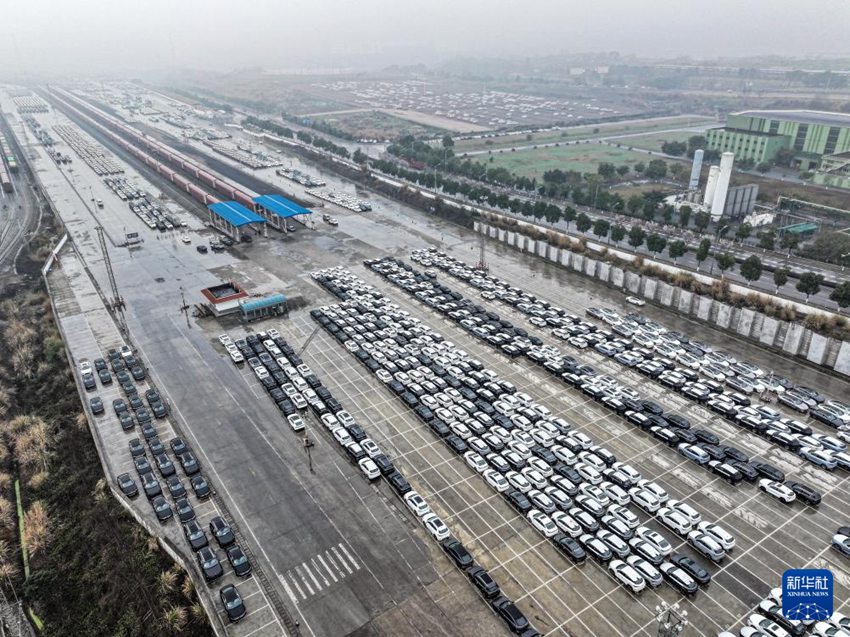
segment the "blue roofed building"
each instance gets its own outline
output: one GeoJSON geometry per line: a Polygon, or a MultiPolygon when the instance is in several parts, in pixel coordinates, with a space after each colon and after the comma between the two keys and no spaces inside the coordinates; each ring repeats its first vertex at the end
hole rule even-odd
{"type": "Polygon", "coordinates": [[[258,233],[265,233],[265,227],[266,219],[262,216],[235,201],[224,201],[207,205],[210,212],[210,223],[236,241],[240,241],[245,234],[245,229],[253,226],[258,233]]]}
{"type": "Polygon", "coordinates": [[[285,232],[287,223],[290,218],[302,215],[309,215],[312,211],[278,194],[257,196],[253,199],[257,213],[263,217],[268,223],[272,227],[285,232]]]}

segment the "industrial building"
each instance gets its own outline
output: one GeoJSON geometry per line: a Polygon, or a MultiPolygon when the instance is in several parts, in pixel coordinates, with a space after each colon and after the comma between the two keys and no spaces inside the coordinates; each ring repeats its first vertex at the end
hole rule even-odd
{"type": "Polygon", "coordinates": [[[850,152],[850,114],[835,113],[807,110],[755,110],[730,114],[724,127],[709,129],[706,134],[708,149],[734,153],[738,159],[752,160],[757,163],[774,161],[781,149],[793,152],[795,162],[801,170],[817,170],[824,156],[850,152]]]}
{"type": "Polygon", "coordinates": [[[672,196],[668,202],[677,207],[687,203],[697,210],[709,212],[712,221],[716,222],[721,219],[739,219],[751,214],[756,206],[759,189],[758,184],[749,184],[731,187],[730,183],[735,155],[729,151],[722,154],[720,165],[710,167],[705,189],[703,193],[698,190],[699,176],[702,160],[701,150],[695,154],[688,193],[672,196]]]}

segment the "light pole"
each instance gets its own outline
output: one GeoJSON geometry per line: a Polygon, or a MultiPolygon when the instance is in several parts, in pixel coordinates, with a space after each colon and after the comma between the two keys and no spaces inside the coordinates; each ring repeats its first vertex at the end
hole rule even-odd
{"type": "Polygon", "coordinates": [[[716,233],[716,239],[720,238],[721,233],[729,228],[729,225],[727,224],[718,229],[716,233]]]}
{"type": "Polygon", "coordinates": [[[846,261],[843,261],[848,257],[850,257],[850,252],[840,255],[840,259],[842,260],[842,269],[841,267],[842,272],[845,271],[846,265],[846,261]]]}
{"type": "Polygon", "coordinates": [[[658,637],[678,637],[689,623],[686,610],[680,610],[679,604],[675,603],[671,606],[663,600],[661,606],[656,606],[656,620],[658,623],[658,637]]]}

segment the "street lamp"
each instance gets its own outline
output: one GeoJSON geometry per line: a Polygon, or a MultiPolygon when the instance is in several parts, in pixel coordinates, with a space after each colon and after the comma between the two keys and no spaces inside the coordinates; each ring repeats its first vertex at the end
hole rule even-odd
{"type": "Polygon", "coordinates": [[[720,238],[721,233],[729,228],[729,225],[727,224],[718,229],[716,233],[716,239],[720,238]]]}
{"type": "Polygon", "coordinates": [[[842,260],[842,269],[841,267],[842,272],[845,271],[846,266],[846,262],[844,260],[848,257],[850,257],[850,252],[840,255],[840,259],[842,260]]]}
{"type": "Polygon", "coordinates": [[[680,610],[679,603],[674,603],[671,607],[666,601],[662,601],[661,606],[656,605],[655,609],[656,613],[655,619],[658,624],[658,637],[678,637],[689,623],[687,610],[680,610]]]}

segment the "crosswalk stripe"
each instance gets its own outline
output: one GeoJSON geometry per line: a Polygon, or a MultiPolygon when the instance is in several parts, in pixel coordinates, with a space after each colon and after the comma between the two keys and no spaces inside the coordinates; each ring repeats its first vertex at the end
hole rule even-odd
{"type": "Polygon", "coordinates": [[[287,575],[294,585],[298,591],[302,598],[302,600],[306,600],[306,596],[303,591],[297,579],[293,575],[291,570],[287,570],[287,575]]]}
{"type": "Polygon", "coordinates": [[[317,557],[334,582],[338,581],[336,576],[327,564],[323,557],[320,553],[317,557]]]}
{"type": "MultiPolygon", "coordinates": [[[[297,606],[298,600],[293,591],[287,580],[282,575],[278,574],[279,579],[285,591],[292,601],[297,606]]],[[[303,598],[303,592],[302,595],[303,598]]]]}
{"type": "Polygon", "coordinates": [[[359,570],[360,567],[358,563],[351,555],[348,551],[343,543],[338,544],[342,550],[355,568],[355,570],[359,570]]]}
{"type": "Polygon", "coordinates": [[[325,575],[322,569],[320,569],[317,563],[315,558],[311,558],[311,562],[313,569],[323,580],[326,587],[330,586],[330,583],[328,579],[325,575]]]}
{"type": "Polygon", "coordinates": [[[306,562],[301,565],[313,581],[315,585],[316,590],[319,591],[323,588],[315,576],[310,569],[306,562]]]}
{"type": "Polygon", "coordinates": [[[332,551],[336,557],[339,562],[345,567],[349,574],[353,574],[353,570],[345,560],[341,557],[339,552],[336,547],[332,547],[332,551]]]}
{"type": "Polygon", "coordinates": [[[295,569],[305,586],[309,594],[309,595],[313,596],[314,592],[309,582],[306,577],[302,574],[300,568],[298,565],[295,569]]]}

